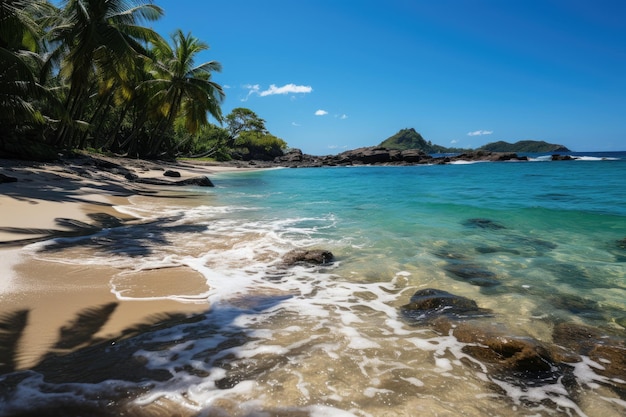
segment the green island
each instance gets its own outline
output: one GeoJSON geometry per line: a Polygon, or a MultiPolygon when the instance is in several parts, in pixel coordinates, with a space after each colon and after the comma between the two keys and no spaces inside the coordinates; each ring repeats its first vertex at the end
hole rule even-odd
{"type": "MultiPolygon", "coordinates": [[[[413,149],[417,149],[429,154],[444,153],[460,153],[469,151],[470,149],[440,146],[424,139],[414,128],[405,128],[385,140],[378,145],[390,149],[404,150],[413,149]]],[[[502,141],[492,142],[475,149],[479,151],[500,152],[537,153],[562,152],[570,152],[568,148],[562,145],[548,143],[544,141],[528,140],[524,140],[513,143],[502,141]]]]}

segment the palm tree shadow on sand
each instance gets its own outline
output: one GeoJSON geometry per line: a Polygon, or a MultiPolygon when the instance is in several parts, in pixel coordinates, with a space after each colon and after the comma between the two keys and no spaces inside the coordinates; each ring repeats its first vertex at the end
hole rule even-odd
{"type": "MultiPolygon", "coordinates": [[[[118,303],[110,303],[80,311],[72,320],[59,329],[57,341],[40,359],[36,364],[28,369],[19,369],[19,342],[28,324],[29,311],[24,309],[0,315],[0,416],[122,416],[140,416],[155,415],[155,407],[147,408],[133,405],[132,401],[158,383],[171,380],[174,376],[170,370],[150,367],[144,357],[136,352],[161,352],[188,342],[205,346],[194,354],[205,366],[190,365],[186,372],[201,377],[209,374],[213,365],[227,369],[227,374],[215,382],[215,389],[230,388],[245,379],[251,379],[266,369],[242,369],[228,363],[231,356],[222,354],[246,343],[250,338],[246,329],[232,324],[240,315],[260,313],[275,306],[290,296],[251,296],[245,308],[226,306],[213,308],[205,313],[189,315],[181,314],[164,314],[155,316],[144,322],[125,329],[114,337],[100,338],[95,336],[109,320],[116,310],[118,303]],[[35,401],[24,401],[24,389],[45,393],[35,401]]],[[[203,411],[212,416],[210,407],[203,411]]],[[[156,412],[159,416],[163,411],[156,407],[156,412]]]]}
{"type": "Polygon", "coordinates": [[[199,233],[207,230],[208,226],[199,224],[182,224],[178,223],[182,216],[170,216],[147,221],[126,221],[105,213],[89,213],[89,217],[94,223],[87,223],[73,219],[61,218],[55,219],[56,224],[64,229],[44,229],[30,228],[0,227],[0,232],[32,236],[25,239],[0,242],[0,246],[22,246],[28,244],[50,240],[41,250],[51,252],[77,247],[86,248],[95,248],[99,251],[130,256],[144,256],[150,254],[155,246],[165,246],[170,244],[167,234],[180,233],[199,233]],[[107,235],[100,235],[105,229],[109,229],[107,235]]]}

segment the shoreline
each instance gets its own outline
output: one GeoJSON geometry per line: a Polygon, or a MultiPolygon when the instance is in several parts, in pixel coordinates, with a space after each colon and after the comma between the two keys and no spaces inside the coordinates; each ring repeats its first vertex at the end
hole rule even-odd
{"type": "MultiPolygon", "coordinates": [[[[13,312],[28,311],[28,323],[19,341],[17,369],[25,369],[35,364],[52,349],[61,329],[76,320],[81,315],[103,306],[113,306],[113,311],[94,337],[117,337],[130,326],[146,323],[165,314],[198,314],[209,309],[207,300],[192,300],[185,302],[159,297],[146,300],[121,300],[115,293],[111,283],[112,279],[120,274],[120,269],[103,266],[88,267],[40,259],[26,248],[30,244],[56,238],[94,235],[104,228],[128,225],[142,221],[116,208],[132,205],[131,198],[135,196],[158,197],[169,195],[173,192],[192,195],[188,189],[164,183],[160,185],[146,184],[126,179],[129,173],[137,178],[173,182],[224,172],[237,172],[256,169],[217,165],[144,161],[86,155],[87,156],[46,163],[0,159],[0,173],[18,181],[0,183],[0,276],[0,300],[3,306],[0,318],[5,319],[13,312]],[[181,176],[170,179],[163,176],[166,170],[175,171],[181,176]]],[[[150,276],[157,279],[159,283],[155,291],[165,294],[173,285],[178,288],[207,286],[201,274],[189,268],[177,267],[149,271],[150,276]]]]}

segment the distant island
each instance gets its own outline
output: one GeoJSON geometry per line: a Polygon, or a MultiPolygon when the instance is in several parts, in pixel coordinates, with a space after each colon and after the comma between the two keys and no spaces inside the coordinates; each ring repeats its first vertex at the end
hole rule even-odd
{"type": "MultiPolygon", "coordinates": [[[[447,147],[431,143],[431,141],[427,141],[413,128],[402,129],[382,142],[377,146],[395,150],[402,150],[415,149],[420,150],[428,154],[447,153],[457,153],[466,152],[470,149],[447,147]]],[[[478,151],[501,152],[536,153],[563,152],[571,152],[568,148],[562,145],[556,144],[551,144],[544,141],[524,140],[513,143],[500,141],[489,143],[477,149],[478,151]]]]}
{"type": "Polygon", "coordinates": [[[479,150],[483,150],[495,152],[506,152],[529,153],[540,153],[563,152],[571,152],[568,148],[562,145],[548,143],[544,141],[524,140],[513,143],[502,141],[493,142],[480,147],[479,150]]]}

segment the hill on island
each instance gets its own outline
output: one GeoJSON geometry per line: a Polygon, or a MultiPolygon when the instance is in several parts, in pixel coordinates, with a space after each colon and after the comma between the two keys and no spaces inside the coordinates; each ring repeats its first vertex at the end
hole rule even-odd
{"type": "MultiPolygon", "coordinates": [[[[389,149],[399,150],[418,149],[428,154],[445,153],[455,153],[466,152],[472,149],[450,148],[435,144],[425,140],[422,135],[412,128],[406,128],[399,131],[382,142],[377,146],[389,149]]],[[[562,145],[548,143],[544,141],[527,140],[524,140],[513,143],[503,141],[493,142],[476,149],[491,152],[539,153],[560,152],[571,152],[568,148],[562,145]]]]}
{"type": "Polygon", "coordinates": [[[427,141],[413,128],[407,128],[401,130],[392,136],[380,143],[379,146],[389,149],[401,150],[416,149],[420,150],[428,154],[439,153],[453,153],[466,151],[465,149],[453,148],[449,148],[431,143],[431,141],[427,141]]]}
{"type": "Polygon", "coordinates": [[[499,141],[486,144],[478,149],[493,152],[508,152],[531,153],[567,152],[571,152],[568,148],[562,145],[548,143],[544,141],[527,140],[523,140],[514,143],[510,143],[505,141],[499,141]]]}

